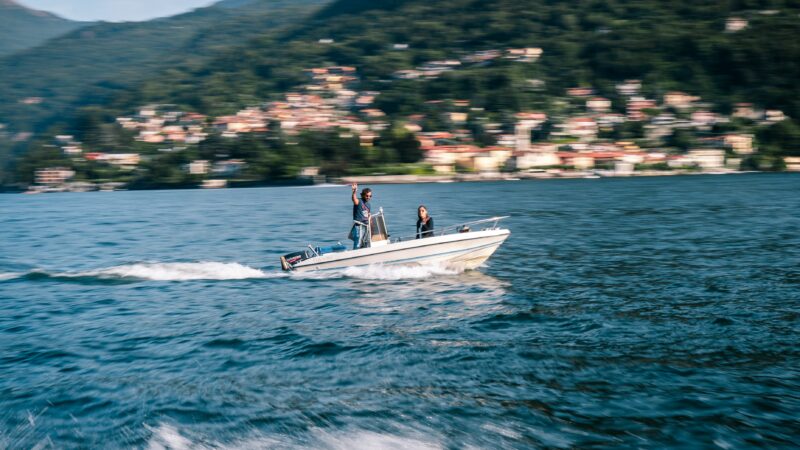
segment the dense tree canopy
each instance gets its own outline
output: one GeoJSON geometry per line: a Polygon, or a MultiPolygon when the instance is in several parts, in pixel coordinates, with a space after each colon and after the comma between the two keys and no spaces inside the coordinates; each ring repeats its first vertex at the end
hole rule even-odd
{"type": "MultiPolygon", "coordinates": [[[[208,28],[191,39],[202,59],[189,50],[169,56],[167,64],[129,78],[124,75],[71,91],[58,129],[79,130],[100,116],[77,111],[74,106],[99,102],[103,117],[129,113],[144,103],[165,103],[211,115],[231,114],[241,108],[277,98],[307,80],[303,69],[326,65],[356,65],[363,89],[380,91],[375,104],[395,122],[408,115],[424,111],[429,100],[465,99],[491,117],[504,117],[521,110],[555,111],[560,106],[551,99],[563,97],[566,87],[590,86],[619,105],[615,84],[630,77],[643,80],[643,95],[660,98],[666,91],[678,89],[700,96],[720,112],[729,112],[735,102],[751,102],[762,108],[780,109],[794,120],[800,117],[800,41],[800,2],[789,0],[689,1],[659,2],[648,0],[497,0],[489,2],[478,0],[339,0],[306,19],[284,27],[246,27],[246,34],[208,28]],[[393,79],[396,70],[412,69],[431,60],[460,57],[471,51],[539,46],[545,52],[536,64],[522,64],[501,60],[475,65],[426,81],[393,79]],[[737,32],[726,32],[726,20],[731,17],[745,18],[749,26],[737,32]],[[408,49],[396,50],[393,44],[406,44],[408,49]]],[[[292,149],[300,161],[320,163],[332,173],[341,173],[344,162],[410,161],[419,155],[405,136],[383,135],[374,151],[366,152],[334,133],[324,137],[304,136],[292,149]]],[[[759,132],[757,138],[776,155],[796,151],[795,122],[788,121],[775,130],[759,132]]],[[[289,149],[268,148],[268,143],[254,142],[263,176],[282,177],[293,172],[291,167],[274,162],[289,149]],[[283,167],[270,172],[265,168],[270,165],[283,167]]],[[[11,91],[0,86],[0,99],[9,109],[0,108],[0,121],[8,121],[12,110],[16,119],[45,126],[55,123],[38,112],[20,113],[18,105],[11,107],[11,91]]],[[[609,137],[636,138],[642,136],[641,124],[631,124],[614,131],[609,137]]],[[[675,148],[688,148],[694,141],[684,133],[676,133],[670,141],[675,148]]],[[[52,75],[61,83],[77,86],[76,75],[58,76],[58,63],[52,75]]],[[[63,91],[41,87],[41,96],[60,97],[63,91]]],[[[89,127],[99,140],[102,126],[96,124],[89,127]]],[[[491,136],[476,134],[483,143],[491,143],[491,136]]],[[[479,131],[479,124],[472,122],[470,128],[479,131]]]]}

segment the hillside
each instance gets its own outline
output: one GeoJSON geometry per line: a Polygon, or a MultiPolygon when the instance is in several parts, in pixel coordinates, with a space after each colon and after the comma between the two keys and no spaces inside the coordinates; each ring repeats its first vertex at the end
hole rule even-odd
{"type": "Polygon", "coordinates": [[[737,101],[751,101],[765,107],[780,108],[793,117],[800,117],[800,98],[796,82],[800,74],[800,46],[794,37],[800,34],[800,6],[793,2],[651,2],[608,0],[547,2],[542,0],[500,0],[489,3],[473,0],[445,0],[441,1],[399,0],[369,1],[336,1],[310,20],[288,32],[255,41],[245,49],[234,51],[247,57],[224,56],[198,70],[185,70],[169,74],[169,78],[156,78],[142,91],[148,100],[178,101],[189,88],[201,99],[194,103],[207,106],[212,114],[217,101],[201,101],[212,92],[230,98],[247,98],[265,92],[276,92],[301,79],[300,69],[313,64],[330,63],[359,66],[361,77],[376,88],[396,70],[412,68],[425,61],[458,56],[464,52],[505,47],[537,46],[545,50],[539,65],[520,75],[518,68],[506,70],[495,67],[447,76],[433,83],[397,83],[384,95],[389,109],[404,109],[404,104],[424,99],[473,97],[479,104],[496,110],[518,108],[521,103],[532,101],[512,83],[533,77],[542,80],[548,94],[561,94],[567,86],[592,85],[602,94],[612,96],[615,83],[628,78],[642,79],[649,95],[680,88],[726,107],[737,101]],[[749,27],[736,33],[725,32],[726,18],[740,15],[749,19],[749,27]],[[393,43],[408,44],[408,51],[394,52],[389,49],[393,43]],[[331,45],[317,45],[318,39],[334,39],[331,45]],[[249,83],[225,83],[235,78],[246,78],[249,83]]]}
{"type": "Polygon", "coordinates": [[[250,37],[299,20],[323,0],[290,1],[286,0],[227,0],[216,5],[177,16],[144,22],[114,23],[99,23],[51,40],[44,45],[0,59],[0,123],[7,123],[16,130],[35,130],[44,128],[53,120],[85,104],[99,104],[116,94],[131,89],[139,82],[175,65],[196,67],[225,48],[247,41],[250,37]]]}
{"type": "MultiPolygon", "coordinates": [[[[285,27],[253,29],[237,44],[218,46],[208,57],[175,59],[173,64],[128,86],[109,90],[107,102],[95,102],[79,94],[72,106],[96,104],[78,111],[77,119],[61,123],[58,130],[75,135],[87,148],[121,152],[131,150],[149,155],[134,177],[149,186],[195,182],[180,168],[194,158],[211,160],[222,154],[247,161],[251,181],[294,177],[302,165],[319,165],[326,174],[344,174],[359,170],[374,171],[382,163],[411,163],[420,159],[419,145],[402,127],[410,120],[422,130],[459,133],[468,127],[467,141],[491,146],[496,140],[487,134],[484,125],[499,125],[494,134],[513,132],[515,112],[539,111],[557,119],[555,126],[587,112],[583,95],[600,95],[625,123],[606,128],[599,140],[636,140],[643,145],[664,146],[679,154],[699,140],[734,131],[756,136],[767,153],[741,163],[743,167],[780,168],[782,156],[800,152],[800,97],[796,83],[800,76],[800,46],[794,37],[800,34],[800,6],[795,1],[671,2],[608,0],[500,0],[485,2],[478,0],[339,0],[285,27]],[[187,152],[160,154],[158,145],[146,145],[112,123],[117,116],[131,117],[145,104],[169,104],[172,110],[198,112],[215,118],[275,100],[285,101],[287,93],[309,84],[310,68],[322,69],[345,65],[355,89],[375,99],[371,106],[386,115],[384,132],[374,142],[376,150],[364,150],[352,135],[304,133],[287,141],[268,121],[259,132],[239,135],[238,139],[219,138],[220,123],[208,130],[210,138],[187,152]],[[681,91],[699,99],[697,108],[727,120],[713,129],[682,131],[675,123],[688,120],[688,113],[668,107],[645,106],[642,118],[626,118],[630,96],[616,88],[626,79],[641,80],[641,96],[660,101],[668,91],[681,91]],[[744,102],[791,117],[770,128],[753,118],[729,121],[735,103],[744,102]],[[665,136],[646,138],[645,127],[661,127],[648,121],[661,111],[671,115],[665,136]],[[508,58],[511,49],[539,50],[534,58],[508,58]],[[452,112],[465,115],[459,124],[448,118],[452,112]],[[567,94],[574,87],[582,87],[587,94],[567,94]]],[[[19,166],[20,180],[30,179],[32,168],[65,159],[40,141],[39,152],[19,166]]],[[[204,50],[218,41],[210,28],[191,42],[204,50]]],[[[326,90],[327,101],[349,86],[326,90]]],[[[552,122],[538,133],[547,138],[552,122]]]]}
{"type": "Polygon", "coordinates": [[[5,56],[23,50],[34,47],[53,37],[59,36],[86,25],[86,23],[67,20],[52,14],[27,8],[11,0],[0,0],[0,57],[5,56]]]}

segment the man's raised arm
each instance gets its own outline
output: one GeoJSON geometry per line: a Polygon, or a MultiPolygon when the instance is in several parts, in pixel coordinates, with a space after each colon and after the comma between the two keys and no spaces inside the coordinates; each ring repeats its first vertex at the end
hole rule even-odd
{"type": "Polygon", "coordinates": [[[358,205],[359,204],[359,200],[357,194],[358,184],[356,183],[352,183],[351,188],[352,186],[352,200],[354,205],[358,205]]]}

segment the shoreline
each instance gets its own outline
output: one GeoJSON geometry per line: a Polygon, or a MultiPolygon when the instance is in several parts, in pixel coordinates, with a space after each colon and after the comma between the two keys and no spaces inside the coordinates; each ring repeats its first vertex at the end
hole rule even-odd
{"type": "Polygon", "coordinates": [[[710,172],[683,170],[678,169],[666,171],[643,171],[626,174],[616,174],[597,170],[589,171],[539,172],[523,172],[501,173],[440,175],[388,175],[352,176],[333,179],[331,183],[347,184],[351,183],[368,184],[404,184],[427,183],[449,183],[536,180],[569,179],[633,178],[640,177],[699,175],[730,175],[760,173],[774,173],[772,172],[756,171],[723,170],[710,172]]]}
{"type": "Polygon", "coordinates": [[[93,192],[136,191],[197,190],[237,189],[263,187],[308,187],[332,185],[346,185],[351,183],[380,185],[385,184],[455,183],[542,180],[625,178],[673,176],[726,175],[757,174],[788,173],[794,172],[748,171],[729,170],[708,172],[680,170],[662,171],[642,171],[629,174],[620,174],[606,173],[596,171],[574,171],[553,173],[543,172],[527,172],[441,175],[385,175],[351,176],[332,178],[320,183],[297,182],[293,183],[246,183],[218,188],[204,189],[200,186],[162,187],[106,190],[71,191],[67,190],[34,192],[21,190],[10,190],[0,191],[0,194],[39,194],[93,192]]]}

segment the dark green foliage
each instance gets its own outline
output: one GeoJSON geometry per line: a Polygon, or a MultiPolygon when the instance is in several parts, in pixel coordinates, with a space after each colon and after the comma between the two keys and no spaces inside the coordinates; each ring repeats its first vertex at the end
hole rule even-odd
{"type": "MultiPolygon", "coordinates": [[[[128,29],[120,25],[103,25],[102,29],[137,43],[135,50],[116,58],[134,62],[128,65],[114,59],[121,49],[76,32],[49,53],[36,53],[4,64],[18,64],[19,74],[0,74],[0,121],[46,126],[54,113],[76,111],[75,105],[103,104],[105,118],[130,113],[145,103],[165,103],[211,115],[230,114],[243,107],[282,97],[284,93],[306,82],[304,68],[334,64],[357,66],[362,88],[381,91],[375,103],[397,124],[411,114],[424,114],[424,129],[453,129],[429,100],[464,99],[494,121],[509,123],[514,112],[537,109],[553,116],[566,114],[569,107],[552,102],[568,87],[592,85],[598,94],[613,100],[615,112],[623,112],[624,102],[613,86],[625,78],[642,79],[643,95],[660,100],[665,92],[678,89],[700,96],[719,112],[729,113],[734,102],[754,102],[758,107],[780,109],[795,119],[800,117],[800,40],[800,4],[793,0],[716,2],[711,0],[666,2],[619,0],[495,0],[490,2],[475,0],[341,0],[330,4],[311,17],[283,28],[274,26],[300,16],[286,11],[309,10],[308,3],[291,10],[272,4],[263,15],[265,0],[245,6],[253,12],[245,17],[213,8],[128,29]],[[447,73],[434,80],[394,80],[391,74],[400,69],[412,69],[431,60],[457,58],[471,51],[540,46],[545,52],[536,64],[497,60],[447,73]],[[736,33],[725,32],[725,20],[733,15],[747,18],[750,26],[736,33]],[[43,104],[20,107],[15,100],[28,94],[46,97],[43,104]],[[80,54],[99,59],[89,72],[74,69],[73,64],[89,64],[80,54]],[[183,20],[191,31],[160,33],[183,20]],[[394,43],[409,44],[407,51],[392,51],[394,43]],[[319,39],[335,39],[331,44],[318,43],[319,39]],[[765,9],[778,10],[776,14],[761,14],[765,9]],[[55,68],[42,76],[44,66],[55,68]]],[[[383,134],[376,147],[363,149],[354,138],[342,138],[338,132],[302,135],[292,144],[277,136],[255,136],[229,142],[217,137],[196,149],[203,158],[213,159],[216,154],[237,155],[250,161],[248,175],[259,179],[291,177],[305,164],[321,165],[323,172],[333,175],[390,162],[417,161],[419,150],[408,136],[393,131],[383,134]]],[[[796,151],[796,121],[759,131],[758,139],[770,159],[796,151]]],[[[109,144],[109,132],[95,122],[98,116],[82,114],[68,129],[87,129],[86,142],[109,144]]],[[[602,134],[606,139],[644,139],[644,123],[626,123],[602,134]]],[[[682,150],[695,144],[687,133],[675,132],[667,144],[682,150]]],[[[482,132],[480,122],[466,124],[481,145],[492,145],[492,136],[482,132]]],[[[757,125],[735,122],[714,133],[752,128],[757,125]]],[[[537,129],[533,140],[545,139],[547,132],[537,129]]]]}
{"type": "Polygon", "coordinates": [[[785,120],[769,126],[759,129],[756,135],[757,143],[761,152],[772,155],[800,156],[800,125],[793,121],[785,120]]]}
{"type": "Polygon", "coordinates": [[[10,0],[0,0],[0,57],[40,45],[47,40],[87,25],[88,23],[67,20],[49,13],[28,9],[10,0]]]}
{"type": "MultiPolygon", "coordinates": [[[[227,93],[226,99],[251,99],[277,93],[297,82],[303,68],[327,63],[357,65],[366,86],[384,91],[377,105],[392,115],[414,112],[424,100],[444,98],[466,98],[491,111],[524,109],[535,103],[537,97],[526,88],[525,80],[535,78],[546,80],[547,91],[541,95],[561,95],[566,87],[584,84],[594,85],[604,96],[614,97],[613,84],[625,78],[643,78],[646,95],[658,96],[674,88],[697,94],[726,108],[735,101],[750,101],[762,106],[781,109],[793,117],[800,117],[800,97],[794,83],[800,74],[800,47],[793,36],[800,35],[800,21],[796,20],[800,8],[792,2],[775,2],[768,7],[780,10],[776,15],[765,15],[728,3],[683,1],[668,3],[615,0],[547,2],[542,0],[477,2],[470,0],[446,0],[434,2],[409,0],[405,1],[336,2],[303,25],[283,33],[269,34],[210,62],[204,67],[180,71],[154,80],[146,86],[160,85],[167,95],[147,96],[154,99],[173,99],[182,86],[190,86],[199,97],[215,98],[217,93],[227,93]],[[454,72],[431,82],[407,81],[386,84],[394,70],[409,69],[428,60],[457,57],[465,51],[535,45],[545,50],[539,64],[496,62],[487,67],[454,72]],[[725,18],[738,14],[750,19],[750,27],[737,33],[724,32],[725,18]],[[408,51],[395,52],[388,50],[393,43],[409,43],[408,51]],[[336,39],[332,45],[316,44],[320,38],[336,39]]],[[[219,102],[202,101],[197,103],[219,111],[219,102]]]]}
{"type": "Polygon", "coordinates": [[[421,160],[423,156],[419,143],[413,134],[400,127],[395,127],[384,132],[377,141],[376,145],[390,155],[392,159],[383,160],[378,162],[388,162],[415,163],[421,160]]]}
{"type": "Polygon", "coordinates": [[[683,150],[689,150],[695,143],[694,137],[694,133],[687,130],[677,129],[667,138],[665,142],[667,146],[683,150]]]}
{"type": "Polygon", "coordinates": [[[17,178],[14,181],[25,184],[31,184],[34,180],[34,173],[36,169],[46,167],[64,167],[71,168],[72,164],[70,160],[64,156],[60,148],[53,145],[48,145],[40,143],[36,143],[31,148],[18,162],[16,169],[17,178]]]}
{"type": "MultiPolygon", "coordinates": [[[[208,109],[219,101],[210,92],[206,99],[184,94],[180,90],[184,86],[175,67],[198,68],[200,74],[208,73],[204,67],[212,57],[253,37],[302,18],[324,0],[253,0],[238,8],[212,6],[173,17],[145,22],[115,23],[101,23],[86,27],[50,41],[43,46],[0,59],[0,123],[9,123],[19,130],[40,130],[87,104],[128,104],[137,100],[131,90],[140,83],[163,73],[158,84],[148,85],[147,94],[155,98],[159,92],[168,91],[176,103],[188,105],[196,109],[208,109]],[[42,104],[25,105],[18,102],[27,97],[42,97],[42,104]]],[[[221,62],[240,59],[237,51],[220,57],[221,62]]]]}

